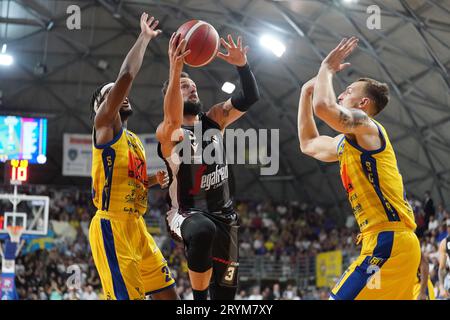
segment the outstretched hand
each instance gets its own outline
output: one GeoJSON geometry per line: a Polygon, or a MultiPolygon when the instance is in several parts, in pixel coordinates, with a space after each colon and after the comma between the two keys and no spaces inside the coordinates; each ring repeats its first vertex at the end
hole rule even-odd
{"type": "Polygon", "coordinates": [[[222,45],[228,52],[225,54],[219,51],[217,54],[217,57],[220,58],[233,65],[239,66],[243,66],[247,63],[247,59],[246,55],[249,49],[248,45],[243,48],[242,43],[242,38],[240,35],[237,40],[237,45],[234,41],[230,35],[228,35],[228,43],[222,37],[220,40],[222,45]]]}
{"type": "Polygon", "coordinates": [[[177,33],[173,33],[170,39],[169,44],[168,54],[169,56],[170,68],[173,70],[181,71],[183,67],[185,57],[190,54],[191,50],[186,50],[187,41],[184,39],[179,41],[181,34],[177,33]]]}
{"type": "Polygon", "coordinates": [[[335,49],[333,49],[323,61],[321,66],[324,66],[334,73],[341,71],[352,64],[348,63],[344,63],[344,61],[353,51],[357,46],[359,40],[355,37],[351,37],[350,39],[344,38],[335,49]]]}
{"type": "Polygon", "coordinates": [[[152,15],[149,19],[149,16],[145,11],[141,16],[140,20],[141,32],[144,35],[150,40],[156,37],[162,33],[161,29],[156,29],[159,23],[158,19],[157,21],[152,15]]]}

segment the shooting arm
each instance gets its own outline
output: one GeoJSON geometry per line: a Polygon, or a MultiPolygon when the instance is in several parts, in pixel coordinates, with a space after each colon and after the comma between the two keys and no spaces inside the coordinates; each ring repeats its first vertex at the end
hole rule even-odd
{"type": "Polygon", "coordinates": [[[95,118],[95,124],[96,128],[103,126],[111,126],[115,119],[119,116],[118,113],[126,96],[128,95],[132,82],[138,73],[141,66],[146,49],[151,38],[145,36],[141,33],[134,45],[127,55],[122,65],[117,78],[113,87],[112,87],[105,103],[98,111],[95,118]]]}
{"type": "Polygon", "coordinates": [[[333,74],[325,65],[322,65],[317,76],[317,79],[314,91],[313,105],[314,113],[336,131],[346,134],[374,134],[378,135],[378,129],[374,123],[363,110],[355,109],[349,109],[337,104],[332,82],[333,74]]]}
{"type": "Polygon", "coordinates": [[[187,41],[184,39],[179,41],[181,35],[174,33],[169,42],[169,49],[168,53],[169,57],[169,83],[164,98],[164,115],[163,122],[158,126],[156,134],[158,139],[163,145],[163,149],[165,149],[165,145],[173,140],[172,138],[172,134],[175,130],[180,129],[183,121],[183,116],[184,104],[182,96],[180,80],[184,62],[184,57],[190,54],[190,50],[185,50],[187,41]]]}
{"type": "Polygon", "coordinates": [[[327,136],[320,136],[316,126],[312,110],[312,91],[302,88],[300,97],[298,113],[298,135],[300,143],[300,148],[302,152],[320,161],[329,162],[337,161],[337,145],[342,138],[342,134],[334,138],[327,136]]]}
{"type": "Polygon", "coordinates": [[[164,115],[163,122],[158,126],[157,133],[158,139],[162,142],[167,142],[171,141],[171,137],[173,132],[181,127],[183,119],[183,111],[184,107],[183,100],[181,92],[180,83],[180,79],[181,71],[179,72],[176,70],[170,70],[170,74],[168,87],[164,99],[164,115]]]}

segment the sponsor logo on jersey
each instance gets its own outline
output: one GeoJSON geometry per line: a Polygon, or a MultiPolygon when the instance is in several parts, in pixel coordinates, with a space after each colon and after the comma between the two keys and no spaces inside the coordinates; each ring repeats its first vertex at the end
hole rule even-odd
{"type": "Polygon", "coordinates": [[[146,166],[145,160],[140,159],[139,157],[130,150],[129,149],[128,158],[129,159],[128,166],[128,176],[135,179],[145,185],[146,187],[148,184],[146,166]]]}
{"type": "Polygon", "coordinates": [[[347,172],[347,166],[345,163],[342,167],[341,174],[341,179],[344,187],[347,193],[348,194],[352,192],[354,190],[352,182],[347,172]]]}
{"type": "Polygon", "coordinates": [[[215,186],[220,184],[227,179],[228,179],[228,166],[223,166],[219,168],[219,165],[216,165],[215,171],[210,173],[206,175],[203,175],[201,181],[201,185],[200,187],[206,191],[210,189],[211,188],[215,189],[215,186]]]}

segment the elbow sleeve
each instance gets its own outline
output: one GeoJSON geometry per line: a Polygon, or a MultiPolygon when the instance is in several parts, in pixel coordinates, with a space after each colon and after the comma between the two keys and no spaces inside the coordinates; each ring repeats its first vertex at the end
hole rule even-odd
{"type": "Polygon", "coordinates": [[[260,95],[256,80],[252,72],[248,63],[242,67],[237,67],[238,72],[240,77],[241,87],[241,91],[240,91],[232,96],[231,101],[233,107],[240,111],[245,112],[255,103],[259,100],[260,95]]]}

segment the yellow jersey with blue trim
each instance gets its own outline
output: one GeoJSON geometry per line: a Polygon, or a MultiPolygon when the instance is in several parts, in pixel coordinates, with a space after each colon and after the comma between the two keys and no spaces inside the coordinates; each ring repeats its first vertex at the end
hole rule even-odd
{"type": "Polygon", "coordinates": [[[107,144],[97,145],[94,138],[92,157],[92,192],[93,202],[96,208],[104,213],[117,214],[122,214],[144,215],[147,209],[148,189],[148,182],[145,153],[142,143],[138,137],[132,132],[124,128],[107,144]]]}
{"type": "Polygon", "coordinates": [[[415,230],[416,226],[413,211],[406,197],[402,177],[399,171],[395,154],[387,133],[383,126],[371,118],[378,128],[381,144],[379,149],[371,151],[365,150],[354,141],[345,136],[339,142],[337,150],[340,168],[340,175],[355,217],[362,234],[374,231],[394,230],[397,228],[415,230]]]}

